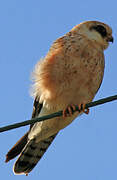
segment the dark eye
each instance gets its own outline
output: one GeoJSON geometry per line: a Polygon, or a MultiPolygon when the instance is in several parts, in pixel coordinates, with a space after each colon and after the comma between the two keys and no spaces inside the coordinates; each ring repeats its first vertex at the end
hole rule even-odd
{"type": "Polygon", "coordinates": [[[101,34],[102,37],[106,37],[107,36],[107,32],[104,26],[100,25],[96,25],[98,26],[94,26],[90,29],[94,29],[101,34]]]}

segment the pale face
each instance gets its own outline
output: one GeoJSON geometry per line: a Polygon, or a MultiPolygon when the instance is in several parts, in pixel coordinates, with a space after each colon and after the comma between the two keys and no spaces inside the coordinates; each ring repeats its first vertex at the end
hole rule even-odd
{"type": "Polygon", "coordinates": [[[72,32],[82,34],[84,35],[89,39],[98,43],[102,46],[103,49],[106,49],[108,47],[109,43],[109,42],[113,42],[112,31],[112,29],[107,25],[103,23],[96,21],[87,21],[85,22],[80,24],[76,26],[72,29],[72,32]]]}

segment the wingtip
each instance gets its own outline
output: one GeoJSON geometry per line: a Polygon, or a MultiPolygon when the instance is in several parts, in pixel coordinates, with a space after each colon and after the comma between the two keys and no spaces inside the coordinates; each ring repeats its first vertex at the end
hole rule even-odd
{"type": "Polygon", "coordinates": [[[6,155],[5,163],[9,162],[10,160],[8,156],[6,155]]]}
{"type": "Polygon", "coordinates": [[[9,153],[9,151],[6,155],[5,163],[8,163],[12,158],[9,153]]]}
{"type": "Polygon", "coordinates": [[[11,160],[16,157],[17,153],[16,155],[12,150],[12,148],[6,155],[5,163],[9,162],[11,160]]]}
{"type": "Polygon", "coordinates": [[[27,143],[28,131],[14,146],[10,149],[6,155],[6,160],[5,161],[6,163],[14,158],[18,155],[19,155],[22,150],[26,144],[27,143]]]}

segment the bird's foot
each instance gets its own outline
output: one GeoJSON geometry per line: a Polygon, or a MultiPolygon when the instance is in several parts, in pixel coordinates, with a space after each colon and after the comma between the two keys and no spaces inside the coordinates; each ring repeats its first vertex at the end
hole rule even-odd
{"type": "Polygon", "coordinates": [[[86,109],[86,104],[82,103],[78,105],[79,111],[80,112],[82,112],[86,114],[89,114],[89,108],[86,109]]]}
{"type": "Polygon", "coordinates": [[[72,104],[68,106],[66,106],[68,107],[63,110],[63,115],[64,119],[65,117],[69,117],[73,115],[71,114],[75,113],[73,112],[76,111],[76,106],[72,104]]]}
{"type": "MultiPolygon", "coordinates": [[[[63,110],[63,116],[64,118],[67,117],[73,116],[72,115],[76,110],[76,106],[72,104],[68,106],[66,106],[68,107],[63,110]]],[[[89,114],[89,109],[87,108],[86,110],[86,104],[82,103],[78,105],[77,105],[79,109],[80,114],[82,112],[86,114],[89,114]]]]}

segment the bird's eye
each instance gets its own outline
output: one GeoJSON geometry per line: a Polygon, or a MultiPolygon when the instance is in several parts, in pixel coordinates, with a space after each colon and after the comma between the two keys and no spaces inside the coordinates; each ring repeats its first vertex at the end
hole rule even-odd
{"type": "Polygon", "coordinates": [[[106,37],[107,36],[107,32],[104,26],[100,25],[96,25],[98,26],[94,26],[90,29],[94,29],[101,34],[102,37],[106,37]]]}

